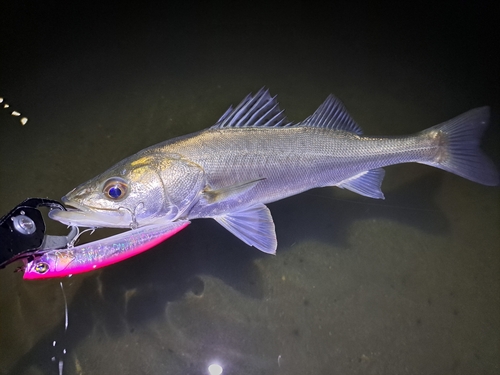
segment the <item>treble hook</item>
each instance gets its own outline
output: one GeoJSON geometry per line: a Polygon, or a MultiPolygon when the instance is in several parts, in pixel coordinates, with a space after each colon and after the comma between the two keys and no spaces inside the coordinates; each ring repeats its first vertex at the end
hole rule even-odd
{"type": "Polygon", "coordinates": [[[139,225],[136,218],[137,218],[137,213],[139,209],[139,207],[143,209],[145,205],[141,200],[134,209],[134,211],[133,211],[126,207],[119,207],[118,210],[126,210],[131,216],[131,221],[129,225],[129,226],[131,229],[135,229],[139,227],[139,225]]]}
{"type": "Polygon", "coordinates": [[[73,238],[68,244],[67,247],[68,249],[73,248],[76,242],[82,234],[89,231],[93,234],[96,228],[88,228],[80,232],[80,228],[76,226],[72,226],[72,228],[76,228],[77,233],[73,238]]]}

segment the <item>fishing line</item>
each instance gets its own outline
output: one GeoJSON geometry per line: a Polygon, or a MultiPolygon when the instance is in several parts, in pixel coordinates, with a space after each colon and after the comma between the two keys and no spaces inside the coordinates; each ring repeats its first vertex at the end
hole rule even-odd
{"type": "MultiPolygon", "coordinates": [[[[61,280],[60,285],[64,301],[65,314],[64,331],[64,335],[66,335],[69,320],[68,319],[68,310],[67,299],[63,286],[62,282],[61,280]]],[[[63,359],[67,352],[66,348],[63,348],[62,353],[62,357],[59,359],[58,364],[59,375],[63,375],[64,361],[64,359],[63,359]]],[[[55,347],[57,342],[54,340],[52,345],[55,347]]],[[[52,357],[52,361],[54,361],[55,363],[56,357],[52,357]]]]}
{"type": "MultiPolygon", "coordinates": [[[[66,335],[67,330],[68,326],[68,311],[67,300],[65,292],[63,286],[62,281],[60,281],[60,285],[64,300],[65,314],[65,329],[64,334],[66,335]]],[[[59,369],[59,375],[63,375],[63,367],[64,363],[62,358],[61,358],[58,365],[59,369]]],[[[64,357],[66,353],[66,349],[64,348],[62,352],[64,357]]]]}
{"type": "Polygon", "coordinates": [[[67,300],[65,292],[63,286],[62,281],[60,281],[60,285],[62,292],[64,300],[65,308],[65,333],[66,333],[68,326],[68,313],[67,300]]]}

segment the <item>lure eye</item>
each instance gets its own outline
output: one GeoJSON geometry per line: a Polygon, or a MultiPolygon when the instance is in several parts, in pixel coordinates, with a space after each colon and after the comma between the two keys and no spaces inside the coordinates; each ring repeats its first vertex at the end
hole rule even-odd
{"type": "Polygon", "coordinates": [[[103,191],[105,195],[109,198],[113,200],[119,200],[124,199],[128,192],[128,186],[126,182],[120,179],[113,178],[107,181],[104,185],[103,191]]]}
{"type": "Polygon", "coordinates": [[[49,270],[49,265],[47,263],[43,262],[39,262],[35,267],[35,271],[40,274],[44,274],[45,273],[49,270]]]}

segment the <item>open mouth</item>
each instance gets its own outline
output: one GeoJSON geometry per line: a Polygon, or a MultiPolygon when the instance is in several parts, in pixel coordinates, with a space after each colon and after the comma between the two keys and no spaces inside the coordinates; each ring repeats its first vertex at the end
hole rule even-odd
{"type": "Polygon", "coordinates": [[[120,210],[100,209],[82,205],[63,197],[62,201],[65,205],[70,206],[67,211],[59,210],[52,210],[47,214],[50,218],[70,226],[89,227],[106,227],[125,228],[130,227],[132,220],[132,214],[126,210],[120,210]]]}

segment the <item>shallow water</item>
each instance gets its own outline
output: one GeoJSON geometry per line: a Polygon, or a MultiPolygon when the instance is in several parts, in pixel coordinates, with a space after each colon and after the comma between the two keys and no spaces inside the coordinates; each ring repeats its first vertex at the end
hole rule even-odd
{"type": "MultiPolygon", "coordinates": [[[[58,280],[24,282],[14,265],[0,272],[0,374],[59,374],[58,363],[63,360],[63,374],[207,374],[210,363],[218,362],[227,374],[389,374],[498,373],[500,325],[500,225],[499,188],[482,186],[424,165],[401,165],[385,168],[384,201],[373,200],[334,188],[318,189],[269,205],[276,225],[279,246],[277,256],[269,256],[245,245],[212,220],[199,220],[163,244],[139,256],[101,270],[62,280],[68,301],[69,327],[64,331],[64,300],[58,280]]],[[[291,120],[298,121],[311,114],[330,92],[340,97],[366,134],[396,135],[416,132],[478,106],[492,105],[492,122],[483,147],[499,166],[498,61],[493,56],[491,22],[487,8],[379,8],[342,5],[310,9],[292,1],[285,9],[271,3],[254,3],[237,11],[232,4],[162,9],[145,5],[131,11],[87,5],[81,8],[44,7],[26,2],[2,13],[0,48],[0,96],[30,120],[24,127],[5,109],[0,110],[0,214],[31,195],[58,199],[73,187],[144,147],[212,125],[225,110],[264,85],[270,88],[291,120]]],[[[64,233],[65,228],[50,222],[51,233],[64,233]]]]}

